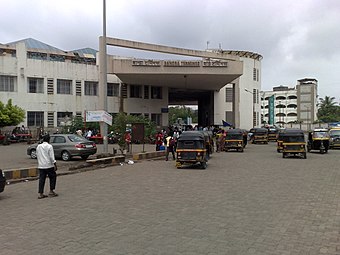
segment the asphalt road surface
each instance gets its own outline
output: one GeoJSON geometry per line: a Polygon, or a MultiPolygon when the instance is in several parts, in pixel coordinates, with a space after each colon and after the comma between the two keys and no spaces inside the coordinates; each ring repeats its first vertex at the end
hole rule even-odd
{"type": "Polygon", "coordinates": [[[340,254],[340,150],[331,150],[328,154],[308,153],[308,159],[284,158],[277,152],[274,142],[267,145],[249,145],[244,153],[234,152],[213,153],[206,170],[192,168],[176,169],[174,161],[152,160],[137,162],[135,164],[103,168],[77,174],[58,177],[57,186],[58,197],[37,200],[37,180],[9,185],[0,196],[1,229],[0,234],[0,254],[12,255],[107,254],[196,254],[249,254],[253,255],[340,254]]]}

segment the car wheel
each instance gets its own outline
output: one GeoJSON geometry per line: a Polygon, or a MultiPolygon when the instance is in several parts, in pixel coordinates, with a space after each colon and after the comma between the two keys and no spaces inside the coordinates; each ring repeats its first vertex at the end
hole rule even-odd
{"type": "Polygon", "coordinates": [[[71,156],[69,152],[65,151],[64,150],[61,154],[61,157],[63,161],[69,161],[71,158],[71,156]]]}
{"type": "Polygon", "coordinates": [[[85,155],[81,156],[82,159],[85,160],[90,156],[88,155],[85,155]]]}
{"type": "Polygon", "coordinates": [[[30,152],[30,157],[33,159],[37,159],[37,156],[35,148],[34,150],[33,148],[30,152]]]}

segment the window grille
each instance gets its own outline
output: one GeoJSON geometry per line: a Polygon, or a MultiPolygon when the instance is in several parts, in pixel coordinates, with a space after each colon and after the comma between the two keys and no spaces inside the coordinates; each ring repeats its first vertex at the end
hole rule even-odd
{"type": "Polygon", "coordinates": [[[144,99],[149,99],[149,87],[150,86],[146,85],[144,87],[144,99]]]}
{"type": "Polygon", "coordinates": [[[77,82],[76,80],[76,96],[81,96],[82,94],[81,83],[82,82],[78,80],[77,82]]]}
{"type": "Polygon", "coordinates": [[[98,82],[86,81],[85,82],[85,86],[84,91],[85,95],[93,96],[97,96],[98,84],[98,82]]]}
{"type": "Polygon", "coordinates": [[[119,84],[117,83],[107,83],[107,96],[111,96],[111,97],[113,96],[118,97],[119,95],[119,84]]]}
{"type": "Polygon", "coordinates": [[[70,80],[58,79],[57,82],[57,94],[66,94],[71,95],[72,93],[72,80],[70,80]]]}
{"type": "Polygon", "coordinates": [[[54,112],[48,112],[47,119],[47,123],[48,127],[54,127],[54,112]]]}
{"type": "Polygon", "coordinates": [[[9,92],[14,92],[14,86],[15,80],[15,76],[10,76],[0,75],[0,91],[9,92]]]}
{"type": "Polygon", "coordinates": [[[44,93],[44,88],[43,83],[44,85],[44,79],[42,78],[28,78],[28,93],[44,93]]]}
{"type": "Polygon", "coordinates": [[[54,94],[54,82],[53,78],[48,78],[47,81],[47,94],[54,94]]]}

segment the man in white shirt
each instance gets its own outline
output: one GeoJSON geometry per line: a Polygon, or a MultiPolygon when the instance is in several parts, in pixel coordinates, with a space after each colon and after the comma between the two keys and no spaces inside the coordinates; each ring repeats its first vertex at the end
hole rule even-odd
{"type": "Polygon", "coordinates": [[[44,195],[44,189],[46,178],[48,175],[50,182],[50,189],[49,196],[52,197],[58,196],[59,195],[54,192],[55,189],[57,176],[56,173],[57,168],[53,148],[51,144],[49,144],[50,137],[48,134],[43,137],[43,142],[37,146],[36,152],[37,156],[39,173],[39,191],[38,189],[39,194],[38,199],[46,198],[47,196],[48,195],[44,195]]]}

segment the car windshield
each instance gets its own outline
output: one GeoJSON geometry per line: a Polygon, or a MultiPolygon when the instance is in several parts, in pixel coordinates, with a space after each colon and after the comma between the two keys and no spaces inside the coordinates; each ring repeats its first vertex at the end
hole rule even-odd
{"type": "Polygon", "coordinates": [[[330,136],[333,137],[339,137],[340,135],[340,129],[338,130],[330,130],[330,136]]]}
{"type": "Polygon", "coordinates": [[[84,138],[76,135],[69,135],[68,138],[70,141],[75,142],[86,142],[89,141],[84,138]]]}
{"type": "Polygon", "coordinates": [[[297,135],[295,136],[283,136],[282,138],[283,142],[304,142],[305,140],[304,141],[304,137],[303,135],[299,136],[301,135],[297,135]]]}
{"type": "Polygon", "coordinates": [[[179,141],[177,147],[179,149],[202,149],[204,148],[203,141],[193,140],[186,140],[182,141],[179,141]]]}
{"type": "Polygon", "coordinates": [[[242,140],[243,139],[243,135],[241,134],[227,134],[226,139],[229,140],[242,140]]]}
{"type": "Polygon", "coordinates": [[[324,131],[317,131],[319,132],[314,132],[313,135],[314,138],[325,138],[329,137],[329,136],[328,132],[324,131]]]}

